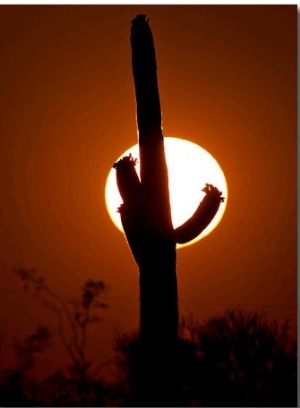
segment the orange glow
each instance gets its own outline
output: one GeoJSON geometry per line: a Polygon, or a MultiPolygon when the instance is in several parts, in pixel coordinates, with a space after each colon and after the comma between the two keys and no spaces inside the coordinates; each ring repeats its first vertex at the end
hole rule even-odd
{"type": "MultiPolygon", "coordinates": [[[[111,289],[107,299],[108,307],[103,324],[93,326],[88,346],[94,362],[102,363],[98,355],[111,356],[112,326],[133,331],[138,325],[139,288],[137,267],[124,237],[113,224],[107,211],[104,192],[110,167],[121,153],[136,142],[136,108],[131,64],[130,33],[131,20],[141,12],[149,17],[155,45],[164,134],[183,136],[212,153],[226,175],[229,191],[220,207],[227,212],[216,229],[202,241],[178,251],[177,271],[180,315],[190,313],[203,319],[222,310],[224,306],[261,307],[274,318],[289,318],[297,328],[297,18],[297,6],[283,5],[99,5],[2,5],[0,14],[1,35],[0,116],[0,183],[1,199],[0,222],[0,261],[9,266],[37,269],[55,290],[67,298],[75,297],[86,279],[103,279],[111,289]]],[[[14,363],[13,341],[27,337],[40,322],[56,330],[53,319],[29,293],[24,291],[8,269],[1,266],[0,309],[0,333],[1,365],[9,367],[14,363]]],[[[56,337],[56,348],[49,349],[49,359],[42,362],[40,370],[46,370],[50,361],[59,366],[66,353],[56,337]]],[[[197,174],[195,192],[202,189],[201,174],[197,174]]]]}

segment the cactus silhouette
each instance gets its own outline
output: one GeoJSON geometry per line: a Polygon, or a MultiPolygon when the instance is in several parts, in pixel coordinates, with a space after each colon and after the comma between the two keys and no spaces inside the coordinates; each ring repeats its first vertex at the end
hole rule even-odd
{"type": "MultiPolygon", "coordinates": [[[[122,223],[127,240],[140,272],[140,331],[141,341],[145,348],[147,357],[144,365],[148,368],[160,360],[160,375],[164,385],[164,390],[168,393],[165,378],[171,374],[172,363],[177,342],[178,322],[178,305],[176,267],[176,244],[189,242],[202,232],[214,217],[223,198],[217,188],[208,183],[204,188],[205,197],[190,219],[174,230],[172,222],[168,182],[168,171],[165,157],[164,140],[161,123],[161,112],[157,78],[156,58],[153,39],[146,15],[136,15],[132,22],[131,33],[132,63],[137,107],[137,120],[139,139],[140,165],[140,179],[137,174],[135,167],[137,160],[130,155],[123,158],[113,165],[116,170],[117,184],[123,203],[119,208],[122,223]]],[[[151,369],[148,369],[149,375],[147,379],[151,382],[151,369]]],[[[156,390],[160,380],[156,378],[156,390]]]]}

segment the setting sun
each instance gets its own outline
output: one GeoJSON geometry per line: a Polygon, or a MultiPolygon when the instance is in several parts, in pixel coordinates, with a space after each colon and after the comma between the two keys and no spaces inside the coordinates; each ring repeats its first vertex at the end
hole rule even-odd
{"type": "MultiPolygon", "coordinates": [[[[224,213],[228,199],[228,193],[226,180],[223,171],[217,162],[207,151],[196,144],[186,140],[172,137],[165,137],[165,143],[166,159],[169,172],[169,184],[171,208],[173,224],[174,228],[178,227],[188,219],[194,212],[203,198],[205,194],[202,190],[206,183],[212,184],[222,191],[225,200],[222,204],[217,214],[211,223],[198,237],[186,244],[178,245],[178,247],[186,246],[194,243],[206,236],[218,225],[224,213]]],[[[115,169],[112,169],[109,173],[106,184],[105,193],[106,204],[110,217],[119,230],[123,232],[120,216],[117,210],[122,202],[116,183],[115,169]]],[[[138,145],[135,145],[123,153],[116,161],[130,153],[134,157],[138,159],[137,168],[138,175],[140,170],[139,163],[139,154],[138,145]]]]}

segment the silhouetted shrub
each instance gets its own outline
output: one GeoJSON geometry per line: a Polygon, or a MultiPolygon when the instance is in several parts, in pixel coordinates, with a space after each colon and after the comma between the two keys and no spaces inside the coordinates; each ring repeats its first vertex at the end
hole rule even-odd
{"type": "MultiPolygon", "coordinates": [[[[287,323],[280,325],[275,321],[270,321],[260,314],[237,310],[228,310],[222,315],[208,319],[201,323],[197,323],[191,318],[181,320],[181,336],[177,350],[179,400],[186,406],[297,406],[297,355],[296,342],[289,339],[289,328],[287,323]]],[[[118,335],[115,341],[116,358],[115,363],[119,370],[119,390],[123,397],[123,407],[129,401],[133,399],[141,368],[139,364],[139,337],[137,333],[118,335]]]]}

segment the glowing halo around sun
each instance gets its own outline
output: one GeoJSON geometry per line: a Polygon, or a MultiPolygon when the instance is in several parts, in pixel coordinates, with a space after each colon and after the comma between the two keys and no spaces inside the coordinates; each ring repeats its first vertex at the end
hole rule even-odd
{"type": "MultiPolygon", "coordinates": [[[[228,199],[228,192],[226,180],[223,171],[215,159],[204,149],[198,145],[189,141],[183,139],[171,137],[165,137],[165,148],[166,158],[169,174],[169,187],[172,218],[174,229],[182,224],[194,213],[205,194],[202,190],[206,183],[214,185],[222,192],[225,199],[221,204],[218,212],[213,220],[203,232],[196,238],[186,244],[177,246],[182,247],[193,244],[209,234],[219,223],[223,217],[228,199]]],[[[122,202],[122,200],[117,187],[115,169],[112,168],[108,175],[105,190],[106,205],[110,216],[112,220],[119,230],[123,232],[120,216],[117,210],[122,202]]],[[[137,144],[124,152],[116,161],[125,156],[131,153],[133,157],[138,159],[136,167],[138,175],[140,170],[139,162],[139,150],[137,144]]]]}

